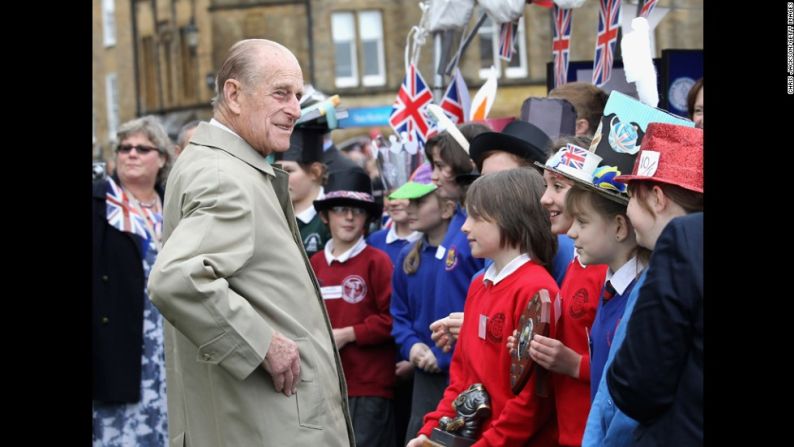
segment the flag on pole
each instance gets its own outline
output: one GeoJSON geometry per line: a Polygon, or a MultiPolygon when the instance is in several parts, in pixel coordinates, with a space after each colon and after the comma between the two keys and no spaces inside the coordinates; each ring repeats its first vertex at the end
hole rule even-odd
{"type": "Polygon", "coordinates": [[[563,9],[554,4],[552,12],[553,32],[553,52],[555,88],[566,83],[569,63],[570,47],[570,37],[571,31],[572,13],[571,9],[563,9]]]}
{"type": "Polygon", "coordinates": [[[430,124],[425,116],[424,109],[432,100],[432,93],[413,63],[408,68],[406,75],[395,100],[389,120],[389,124],[399,136],[404,132],[408,135],[408,141],[418,143],[423,146],[430,128],[430,124]]]}
{"type": "Polygon", "coordinates": [[[509,62],[513,56],[517,33],[519,20],[512,22],[505,22],[500,25],[499,44],[499,56],[500,58],[509,62]]]}
{"type": "Polygon", "coordinates": [[[609,81],[611,77],[611,71],[614,59],[614,52],[617,41],[619,28],[621,22],[622,0],[599,0],[599,15],[598,30],[595,53],[592,83],[600,87],[609,81]]]}
{"type": "Polygon", "coordinates": [[[639,14],[640,17],[648,18],[656,5],[657,1],[658,0],[645,0],[639,14]]]}
{"type": "Polygon", "coordinates": [[[446,91],[442,99],[440,106],[453,123],[458,124],[462,124],[466,121],[466,113],[470,108],[470,99],[468,90],[459,68],[457,68],[446,91]]]}
{"type": "Polygon", "coordinates": [[[496,68],[492,66],[488,75],[488,78],[476,94],[472,101],[470,112],[470,121],[484,120],[487,116],[494,102],[497,89],[497,75],[496,68]]]}

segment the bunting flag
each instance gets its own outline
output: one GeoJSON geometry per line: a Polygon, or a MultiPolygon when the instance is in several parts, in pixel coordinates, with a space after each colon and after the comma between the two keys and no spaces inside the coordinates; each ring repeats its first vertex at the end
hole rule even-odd
{"type": "Polygon", "coordinates": [[[470,117],[469,121],[478,121],[485,120],[495,100],[497,88],[497,75],[496,68],[492,66],[488,75],[488,78],[476,94],[472,101],[470,112],[470,117]]]}
{"type": "Polygon", "coordinates": [[[411,64],[408,68],[406,75],[395,100],[389,120],[389,123],[398,136],[406,132],[408,141],[418,143],[423,147],[431,126],[425,115],[424,109],[433,99],[431,92],[415,65],[411,64]]]}
{"type": "Polygon", "coordinates": [[[459,68],[457,68],[446,91],[442,99],[440,106],[454,124],[462,124],[466,122],[466,113],[470,108],[470,99],[467,87],[461,73],[459,68]]]}
{"type": "Polygon", "coordinates": [[[639,14],[640,17],[648,18],[655,7],[657,3],[657,0],[645,0],[639,14]]]}
{"type": "Polygon", "coordinates": [[[618,37],[618,32],[621,22],[622,0],[599,0],[599,14],[598,31],[595,52],[592,83],[599,87],[607,83],[611,77],[611,71],[614,60],[614,52],[618,37]]]}
{"type": "Polygon", "coordinates": [[[499,57],[504,60],[509,62],[513,58],[515,43],[518,32],[518,25],[520,19],[512,22],[505,22],[500,25],[499,44],[499,57]]]}
{"type": "Polygon", "coordinates": [[[559,8],[555,3],[552,11],[553,33],[553,54],[555,87],[561,86],[567,82],[567,76],[569,63],[570,47],[570,39],[572,19],[572,10],[559,8]]]}

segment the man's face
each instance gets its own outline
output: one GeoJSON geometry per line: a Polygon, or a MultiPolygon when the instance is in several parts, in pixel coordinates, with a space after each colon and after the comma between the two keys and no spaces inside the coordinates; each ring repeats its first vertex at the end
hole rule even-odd
{"type": "Polygon", "coordinates": [[[283,152],[289,149],[291,135],[295,121],[300,117],[299,101],[303,92],[303,81],[302,72],[296,60],[288,55],[278,53],[266,62],[265,75],[253,86],[242,86],[242,93],[240,99],[240,120],[243,124],[238,132],[253,148],[264,155],[274,152],[283,152]]]}

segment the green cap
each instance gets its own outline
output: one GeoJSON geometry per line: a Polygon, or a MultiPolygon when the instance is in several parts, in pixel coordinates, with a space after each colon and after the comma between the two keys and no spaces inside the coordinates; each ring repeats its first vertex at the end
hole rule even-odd
{"type": "Polygon", "coordinates": [[[398,199],[418,199],[436,190],[437,186],[431,183],[429,184],[425,184],[411,181],[406,183],[389,195],[388,197],[393,200],[398,199]]]}

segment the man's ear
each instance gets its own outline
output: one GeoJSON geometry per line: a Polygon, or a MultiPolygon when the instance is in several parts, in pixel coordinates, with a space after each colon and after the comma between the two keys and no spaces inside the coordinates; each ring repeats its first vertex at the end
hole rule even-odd
{"type": "Polygon", "coordinates": [[[241,83],[234,79],[227,79],[223,86],[223,94],[224,100],[230,111],[237,115],[241,114],[240,97],[242,94],[241,83]]]}

